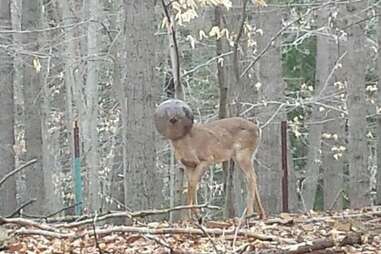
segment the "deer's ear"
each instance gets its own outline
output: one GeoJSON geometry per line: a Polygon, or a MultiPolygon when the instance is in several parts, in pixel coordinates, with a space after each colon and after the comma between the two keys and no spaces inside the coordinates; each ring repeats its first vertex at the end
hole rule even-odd
{"type": "Polygon", "coordinates": [[[189,108],[183,106],[182,109],[185,114],[186,118],[192,121],[192,123],[194,122],[194,118],[193,114],[189,108]]]}

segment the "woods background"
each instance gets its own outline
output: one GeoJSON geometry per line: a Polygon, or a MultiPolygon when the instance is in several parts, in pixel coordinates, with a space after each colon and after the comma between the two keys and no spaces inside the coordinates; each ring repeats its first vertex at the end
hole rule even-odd
{"type": "MultiPolygon", "coordinates": [[[[168,2],[143,0],[67,0],[0,0],[0,179],[16,168],[35,159],[29,166],[0,184],[0,215],[7,216],[24,204],[33,201],[22,210],[24,216],[45,216],[75,204],[73,176],[77,159],[74,155],[74,124],[77,120],[80,136],[80,163],[83,181],[84,212],[171,207],[184,203],[184,177],[174,160],[168,144],[156,131],[153,124],[153,113],[158,103],[175,95],[191,104],[197,123],[230,116],[256,117],[263,133],[256,159],[256,171],[263,203],[270,213],[281,212],[281,142],[280,122],[288,120],[289,203],[290,211],[307,211],[311,209],[329,209],[354,208],[381,203],[381,93],[378,82],[381,71],[381,27],[380,21],[381,1],[363,0],[312,1],[306,0],[251,1],[245,0],[181,0],[168,2]],[[165,9],[171,18],[165,18],[165,9]]],[[[233,165],[223,165],[230,170],[222,170],[222,166],[212,167],[203,179],[199,191],[199,202],[225,206],[224,216],[239,216],[243,210],[245,197],[243,179],[233,165]]],[[[209,212],[208,216],[222,216],[221,212],[209,212]]],[[[72,208],[63,211],[67,214],[75,213],[72,208]]]]}

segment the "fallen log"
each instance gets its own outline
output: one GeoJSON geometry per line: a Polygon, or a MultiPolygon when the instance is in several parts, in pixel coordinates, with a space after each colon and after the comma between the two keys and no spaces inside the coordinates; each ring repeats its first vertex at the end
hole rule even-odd
{"type": "MultiPolygon", "coordinates": [[[[256,251],[255,254],[299,254],[310,253],[314,251],[318,251],[323,250],[337,246],[342,247],[342,246],[360,244],[362,243],[361,237],[361,233],[348,233],[342,240],[336,241],[331,238],[314,240],[288,246],[280,249],[280,248],[270,250],[256,251]]],[[[254,254],[254,252],[251,253],[254,254]]]]}

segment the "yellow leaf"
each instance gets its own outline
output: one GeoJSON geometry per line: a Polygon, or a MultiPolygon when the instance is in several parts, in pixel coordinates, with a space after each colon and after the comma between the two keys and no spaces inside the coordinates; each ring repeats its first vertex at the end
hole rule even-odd
{"type": "Polygon", "coordinates": [[[219,27],[217,26],[213,26],[209,33],[209,37],[217,36],[217,38],[219,37],[220,33],[219,27]]]}
{"type": "Polygon", "coordinates": [[[34,58],[33,61],[33,66],[37,73],[39,73],[41,70],[41,66],[40,62],[38,58],[34,58]]]}
{"type": "Polygon", "coordinates": [[[200,30],[199,34],[199,38],[200,42],[203,38],[208,38],[208,37],[203,30],[200,30]]]}
{"type": "Polygon", "coordinates": [[[267,6],[266,2],[263,0],[255,0],[256,4],[260,6],[265,6],[263,7],[267,6]]]}

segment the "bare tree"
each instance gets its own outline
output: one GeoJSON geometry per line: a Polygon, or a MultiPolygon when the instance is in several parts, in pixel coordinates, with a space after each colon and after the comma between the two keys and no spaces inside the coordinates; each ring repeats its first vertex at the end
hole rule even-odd
{"type": "MultiPolygon", "coordinates": [[[[1,163],[0,174],[0,179],[10,171],[14,169],[15,163],[15,154],[12,146],[15,144],[14,124],[14,104],[13,81],[13,52],[7,49],[13,42],[12,33],[6,34],[7,33],[0,35],[0,159],[1,163]]],[[[0,207],[0,215],[7,215],[15,209],[17,204],[16,199],[16,180],[13,176],[0,188],[0,203],[2,204],[0,207]]],[[[12,30],[11,19],[11,1],[0,1],[0,27],[4,30],[12,30]]]]}
{"type": "MultiPolygon", "coordinates": [[[[328,204],[332,203],[333,199],[337,192],[337,189],[343,189],[343,184],[342,180],[343,174],[343,168],[342,159],[335,159],[332,155],[331,148],[335,146],[336,139],[332,138],[338,136],[339,128],[340,124],[335,120],[332,125],[330,119],[339,117],[336,111],[325,108],[318,104],[314,104],[312,110],[312,114],[310,119],[309,138],[309,147],[307,161],[305,169],[305,180],[303,183],[303,195],[306,209],[310,210],[314,208],[315,198],[321,169],[323,168],[324,172],[324,184],[331,187],[324,189],[325,197],[324,201],[328,204]],[[329,134],[329,140],[326,139],[322,141],[323,132],[329,134]],[[324,120],[328,118],[329,122],[326,124],[324,120]],[[338,164],[341,163],[341,170],[338,164]]],[[[331,6],[326,6],[318,10],[317,27],[319,31],[317,35],[316,75],[316,79],[313,99],[319,102],[330,103],[323,98],[328,97],[336,92],[334,86],[338,62],[336,41],[331,29],[332,25],[331,14],[336,10],[331,6]]]]}
{"type": "MultiPolygon", "coordinates": [[[[269,104],[260,111],[258,115],[259,121],[264,125],[262,138],[257,155],[258,163],[256,167],[258,176],[259,189],[264,202],[265,209],[275,213],[281,211],[281,178],[282,174],[281,169],[280,121],[286,120],[286,116],[278,105],[271,105],[269,104]]],[[[260,59],[258,65],[258,81],[262,85],[259,91],[260,99],[266,101],[280,101],[284,93],[285,85],[282,79],[282,72],[280,46],[280,39],[278,38],[272,42],[272,47],[260,59]]],[[[257,21],[257,28],[262,29],[263,35],[258,38],[258,51],[260,52],[272,39],[277,32],[281,30],[283,10],[275,7],[267,7],[259,9],[256,17],[257,21]]]]}
{"type": "MultiPolygon", "coordinates": [[[[378,51],[377,60],[378,86],[377,95],[378,93],[377,112],[377,134],[376,132],[377,138],[377,195],[376,200],[377,204],[381,204],[381,17],[380,19],[379,17],[377,34],[378,42],[378,51]]],[[[376,9],[377,13],[380,17],[381,13],[381,6],[379,3],[376,9]]]]}
{"type": "Polygon", "coordinates": [[[85,2],[88,13],[88,18],[92,21],[88,23],[87,36],[87,67],[86,86],[84,92],[84,103],[85,115],[81,116],[83,126],[84,140],[85,162],[88,175],[88,184],[87,203],[90,210],[93,211],[99,210],[101,205],[100,190],[99,164],[98,151],[98,133],[97,128],[98,106],[98,85],[97,54],[97,35],[98,37],[96,20],[98,13],[98,0],[89,0],[85,2]]]}
{"type": "Polygon", "coordinates": [[[39,47],[39,33],[29,31],[41,29],[41,0],[22,0],[22,18],[21,22],[22,30],[30,32],[24,34],[23,41],[24,51],[25,49],[23,72],[23,84],[25,111],[24,114],[25,120],[25,134],[26,160],[35,159],[39,161],[32,165],[32,169],[26,171],[26,200],[36,199],[37,201],[25,209],[28,213],[39,214],[43,214],[45,210],[45,183],[42,160],[42,142],[41,119],[41,97],[40,92],[41,88],[41,63],[38,55],[39,47]]]}
{"type": "Polygon", "coordinates": [[[344,19],[345,30],[347,34],[347,41],[344,47],[348,53],[344,60],[343,69],[345,80],[347,87],[348,129],[348,149],[349,153],[348,158],[350,179],[349,182],[349,196],[352,208],[357,208],[362,207],[370,204],[370,178],[368,170],[368,148],[366,135],[368,126],[366,117],[367,113],[365,91],[365,78],[368,62],[366,48],[366,37],[365,24],[357,21],[362,19],[365,15],[363,11],[366,6],[367,0],[345,4],[341,9],[344,19]]]}
{"type": "Polygon", "coordinates": [[[122,117],[127,124],[127,145],[127,160],[128,166],[124,169],[125,185],[125,204],[128,208],[139,209],[157,207],[163,205],[162,191],[163,185],[163,180],[159,170],[156,167],[156,143],[157,135],[152,121],[155,108],[155,104],[159,99],[160,88],[156,74],[155,69],[157,61],[156,56],[156,44],[154,36],[156,20],[154,13],[154,5],[153,1],[130,0],[124,0],[125,21],[124,32],[126,51],[127,54],[125,66],[126,64],[128,74],[124,85],[127,102],[125,106],[127,107],[127,115],[122,117]]]}

